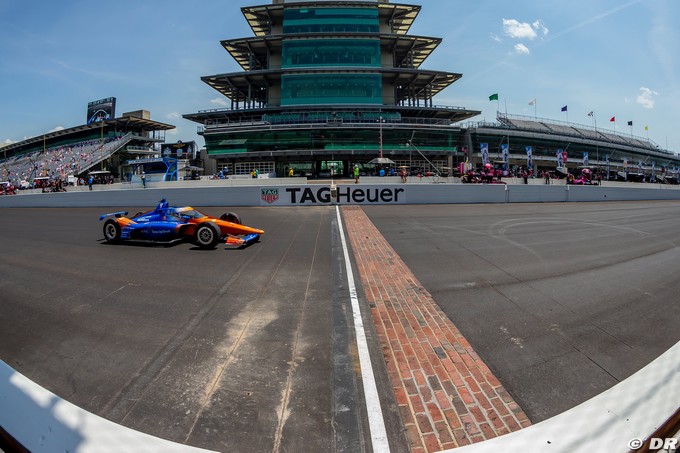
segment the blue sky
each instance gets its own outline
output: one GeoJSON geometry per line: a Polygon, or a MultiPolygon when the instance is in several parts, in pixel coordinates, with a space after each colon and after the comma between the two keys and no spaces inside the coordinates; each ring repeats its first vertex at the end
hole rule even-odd
{"type": "MultiPolygon", "coordinates": [[[[589,125],[631,134],[627,121],[633,121],[632,134],[653,140],[660,146],[680,153],[680,133],[677,101],[680,97],[680,32],[675,24],[680,16],[679,0],[512,0],[424,0],[402,2],[420,4],[424,7],[410,34],[441,37],[445,40],[422,67],[462,73],[464,78],[434,98],[437,105],[459,106],[482,111],[473,121],[493,121],[498,104],[488,96],[499,93],[501,110],[513,114],[541,117],[589,125]]],[[[152,119],[176,125],[177,130],[167,134],[167,141],[196,140],[203,147],[204,141],[196,133],[196,124],[180,118],[182,114],[226,106],[225,98],[199,80],[201,76],[236,71],[240,69],[218,42],[223,39],[253,36],[238,8],[271,1],[197,0],[120,0],[113,2],[0,0],[0,144],[18,141],[53,130],[85,124],[87,102],[108,97],[117,97],[117,114],[140,109],[150,110],[152,119]]]]}

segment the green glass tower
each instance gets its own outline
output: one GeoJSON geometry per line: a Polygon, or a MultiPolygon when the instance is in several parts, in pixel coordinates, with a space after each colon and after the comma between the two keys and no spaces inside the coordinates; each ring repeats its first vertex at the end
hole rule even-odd
{"type": "Polygon", "coordinates": [[[203,81],[230,100],[230,108],[203,111],[183,116],[200,124],[199,133],[205,138],[208,157],[216,160],[219,167],[228,167],[231,172],[244,175],[256,167],[262,172],[286,175],[291,167],[298,174],[321,176],[333,169],[338,174],[349,174],[351,165],[358,164],[369,173],[372,168],[369,162],[380,156],[390,159],[395,165],[449,167],[462,153],[461,131],[455,124],[481,113],[463,108],[435,105],[433,97],[461,78],[461,74],[422,69],[422,64],[441,42],[440,38],[408,35],[409,30],[422,8],[417,5],[391,4],[387,0],[339,1],[293,1],[275,0],[269,5],[242,7],[242,12],[255,36],[221,41],[222,45],[244,71],[202,77],[203,81]]]}

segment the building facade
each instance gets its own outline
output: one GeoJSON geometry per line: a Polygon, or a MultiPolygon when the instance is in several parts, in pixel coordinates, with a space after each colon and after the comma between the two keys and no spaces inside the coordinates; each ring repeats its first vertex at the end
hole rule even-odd
{"type": "Polygon", "coordinates": [[[203,81],[229,99],[231,108],[187,114],[183,116],[200,124],[198,133],[205,138],[208,157],[216,161],[218,169],[227,168],[230,173],[245,174],[256,168],[262,173],[286,175],[290,169],[307,176],[348,175],[356,163],[366,174],[376,170],[375,159],[381,157],[412,168],[433,169],[451,168],[462,156],[463,134],[455,124],[481,113],[460,107],[437,106],[433,97],[461,78],[461,74],[423,69],[422,64],[441,42],[439,38],[409,35],[409,31],[422,7],[415,5],[391,4],[387,1],[291,1],[275,0],[272,4],[240,8],[255,37],[223,40],[221,44],[244,70],[238,72],[201,77],[203,81]]]}

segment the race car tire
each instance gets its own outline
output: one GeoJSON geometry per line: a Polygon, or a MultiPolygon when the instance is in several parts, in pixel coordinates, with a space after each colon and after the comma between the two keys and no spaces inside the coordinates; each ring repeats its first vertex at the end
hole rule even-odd
{"type": "Polygon", "coordinates": [[[220,217],[221,220],[226,221],[237,224],[242,224],[241,218],[238,214],[231,212],[227,212],[220,217]]]}
{"type": "Polygon", "coordinates": [[[194,244],[203,249],[214,249],[220,240],[221,233],[219,227],[209,221],[201,224],[196,228],[194,238],[194,244]]]}
{"type": "Polygon", "coordinates": [[[121,227],[114,219],[110,219],[105,222],[103,229],[104,238],[107,242],[114,243],[119,241],[121,236],[121,227]]]}

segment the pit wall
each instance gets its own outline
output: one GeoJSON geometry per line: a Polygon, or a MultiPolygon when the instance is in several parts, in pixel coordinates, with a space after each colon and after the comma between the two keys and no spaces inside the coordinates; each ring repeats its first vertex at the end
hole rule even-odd
{"type": "Polygon", "coordinates": [[[286,206],[309,205],[439,204],[575,202],[665,200],[680,200],[680,189],[662,186],[641,187],[635,184],[630,187],[608,186],[518,185],[491,184],[487,185],[449,184],[343,184],[336,186],[317,184],[283,185],[278,181],[259,180],[259,185],[158,187],[132,188],[128,185],[126,190],[101,185],[92,191],[76,188],[63,193],[44,193],[0,196],[0,207],[50,207],[54,208],[151,206],[164,198],[174,205],[213,206],[286,206]]]}

